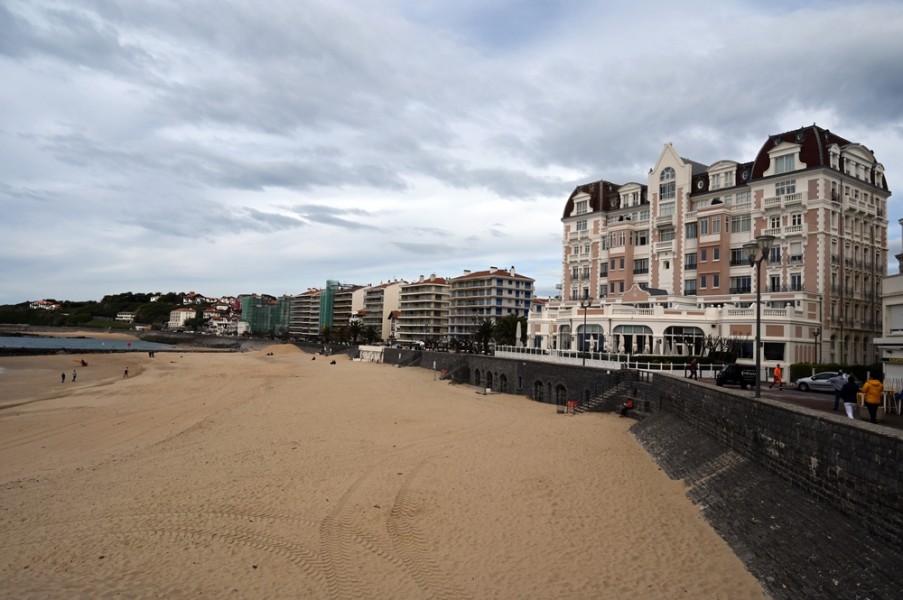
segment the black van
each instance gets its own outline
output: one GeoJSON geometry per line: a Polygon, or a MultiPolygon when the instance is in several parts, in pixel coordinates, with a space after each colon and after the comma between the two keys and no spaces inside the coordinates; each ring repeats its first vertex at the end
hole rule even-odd
{"type": "Polygon", "coordinates": [[[754,366],[741,365],[735,364],[729,364],[716,375],[715,382],[717,386],[722,386],[728,384],[738,385],[745,390],[748,386],[755,387],[756,370],[754,366]]]}

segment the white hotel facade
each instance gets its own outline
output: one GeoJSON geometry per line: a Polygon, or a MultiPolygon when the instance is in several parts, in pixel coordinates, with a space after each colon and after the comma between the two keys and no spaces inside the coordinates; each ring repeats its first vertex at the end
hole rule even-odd
{"type": "Polygon", "coordinates": [[[762,366],[800,362],[868,364],[879,359],[873,340],[882,334],[881,282],[887,271],[887,202],[890,195],[882,166],[868,148],[814,125],[768,137],[752,162],[719,161],[707,166],[681,157],[671,144],[666,144],[644,183],[618,184],[602,180],[577,187],[567,201],[563,215],[563,274],[561,299],[535,305],[529,320],[530,346],[551,350],[590,350],[595,352],[700,355],[717,340],[732,341],[745,361],[754,361],[757,290],[761,295],[762,366]],[[773,236],[773,244],[761,264],[758,278],[744,247],[762,236],[773,236]]]}

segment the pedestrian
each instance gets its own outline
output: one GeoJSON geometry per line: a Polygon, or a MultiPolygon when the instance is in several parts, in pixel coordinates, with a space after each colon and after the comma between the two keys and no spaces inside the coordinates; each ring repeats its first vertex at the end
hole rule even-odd
{"type": "Polygon", "coordinates": [[[123,376],[124,378],[128,378],[128,367],[126,367],[124,371],[124,375],[123,376]]]}
{"type": "Polygon", "coordinates": [[[73,383],[76,382],[77,374],[77,372],[74,368],[72,374],[72,378],[71,380],[73,383]]]}
{"type": "Polygon", "coordinates": [[[834,406],[833,410],[837,412],[841,398],[840,393],[845,384],[847,379],[842,370],[839,370],[837,374],[829,379],[828,381],[832,386],[834,390],[834,406]]]}
{"type": "Polygon", "coordinates": [[[777,384],[779,390],[783,390],[782,375],[782,371],[779,362],[773,370],[773,379],[771,384],[770,389],[774,387],[775,384],[777,384]]]}
{"type": "Polygon", "coordinates": [[[689,366],[689,372],[690,370],[689,378],[696,380],[698,379],[697,375],[698,365],[698,361],[694,358],[691,362],[689,366]]]}
{"type": "Polygon", "coordinates": [[[66,376],[64,371],[62,374],[61,372],[61,383],[65,383],[65,380],[66,376]]]}
{"type": "Polygon", "coordinates": [[[868,410],[871,423],[877,424],[877,410],[881,403],[883,398],[883,373],[878,373],[867,380],[860,390],[864,395],[864,403],[868,410]]]}
{"type": "Polygon", "coordinates": [[[859,390],[859,386],[854,376],[851,373],[847,378],[845,383],[841,390],[840,395],[843,401],[845,410],[848,418],[855,419],[855,411],[857,407],[857,397],[859,390]]]}

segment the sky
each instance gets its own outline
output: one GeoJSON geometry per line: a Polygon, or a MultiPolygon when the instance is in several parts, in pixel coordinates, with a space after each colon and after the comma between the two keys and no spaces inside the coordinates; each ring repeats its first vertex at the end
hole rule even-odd
{"type": "Polygon", "coordinates": [[[903,159],[903,1],[810,0],[630,1],[560,0],[261,0],[253,2],[230,0],[2,0],[0,18],[0,305],[39,299],[94,300],[120,292],[197,292],[207,296],[299,293],[332,280],[359,285],[510,267],[535,280],[538,296],[554,295],[562,276],[562,211],[575,186],[593,181],[642,182],[669,141],[685,157],[708,165],[720,160],[751,161],[770,135],[814,124],[873,149],[894,194],[889,201],[889,273],[899,272],[894,255],[901,251],[903,159]]]}

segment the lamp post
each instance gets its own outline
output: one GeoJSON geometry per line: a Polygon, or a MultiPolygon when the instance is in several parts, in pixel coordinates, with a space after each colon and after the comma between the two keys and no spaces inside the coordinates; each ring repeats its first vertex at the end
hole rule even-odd
{"type": "Polygon", "coordinates": [[[822,332],[821,327],[817,327],[815,331],[811,332],[815,340],[815,364],[818,365],[819,363],[819,343],[818,339],[822,332]]]}
{"type": "Polygon", "coordinates": [[[584,348],[587,335],[587,319],[588,307],[591,306],[591,299],[588,295],[587,290],[584,290],[584,293],[580,301],[580,306],[584,312],[584,324],[582,333],[581,348],[583,352],[582,361],[582,365],[585,366],[586,357],[585,346],[584,348]]]}
{"type": "Polygon", "coordinates": [[[767,260],[767,256],[775,238],[769,234],[756,237],[755,241],[746,244],[742,247],[746,252],[750,267],[755,266],[756,292],[756,323],[755,346],[755,398],[760,398],[761,388],[761,277],[761,263],[767,260]]]}

